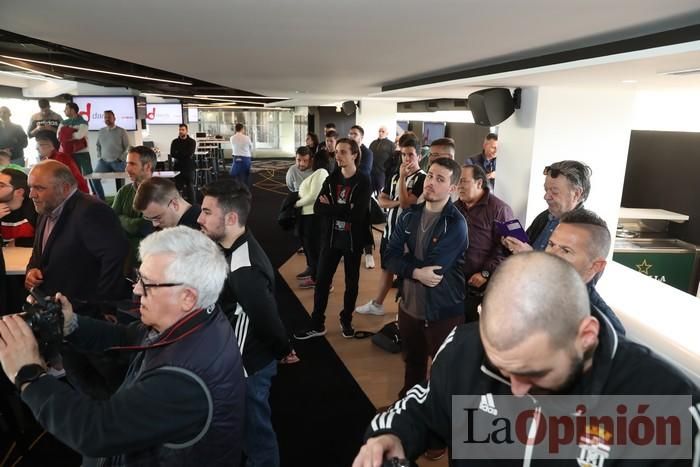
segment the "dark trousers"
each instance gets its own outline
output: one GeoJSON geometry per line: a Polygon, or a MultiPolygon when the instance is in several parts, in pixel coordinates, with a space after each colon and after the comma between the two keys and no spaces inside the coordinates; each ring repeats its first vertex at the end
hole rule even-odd
{"type": "Polygon", "coordinates": [[[312,279],[316,280],[317,276],[319,259],[320,254],[321,234],[320,234],[322,227],[320,220],[316,214],[309,215],[301,215],[299,219],[300,225],[300,235],[304,252],[306,256],[307,264],[312,279]]]}
{"type": "Polygon", "coordinates": [[[359,284],[360,267],[362,256],[362,250],[344,251],[324,245],[321,250],[314,293],[314,306],[312,314],[312,322],[315,328],[321,328],[325,322],[325,313],[328,301],[329,291],[335,273],[342,256],[344,262],[345,282],[344,305],[343,309],[340,313],[340,319],[347,324],[351,322],[357,299],[359,284]]]}
{"type": "Polygon", "coordinates": [[[197,203],[195,188],[195,178],[196,172],[194,168],[186,168],[184,169],[175,169],[181,172],[175,177],[175,183],[177,188],[186,200],[191,203],[197,203]]]}
{"type": "Polygon", "coordinates": [[[277,373],[277,361],[275,360],[246,378],[245,428],[244,449],[247,458],[246,467],[279,467],[280,463],[277,438],[272,425],[269,397],[272,379],[277,373]]]}
{"type": "Polygon", "coordinates": [[[433,358],[447,336],[454,327],[464,322],[464,316],[460,315],[432,322],[416,319],[399,308],[398,319],[399,332],[402,343],[402,354],[405,364],[405,370],[404,385],[399,394],[399,398],[403,398],[408,390],[417,384],[426,380],[428,368],[428,357],[433,358]]]}
{"type": "Polygon", "coordinates": [[[466,291],[464,305],[465,323],[473,322],[479,320],[478,306],[480,305],[483,299],[483,289],[472,287],[468,285],[466,291]]]}

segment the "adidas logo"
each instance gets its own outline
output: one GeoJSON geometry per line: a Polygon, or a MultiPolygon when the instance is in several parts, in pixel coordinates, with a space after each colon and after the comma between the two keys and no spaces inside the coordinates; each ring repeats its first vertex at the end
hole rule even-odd
{"type": "Polygon", "coordinates": [[[480,400],[479,409],[480,410],[492,415],[496,416],[498,415],[498,411],[495,406],[493,396],[490,392],[485,395],[482,395],[480,400]]]}

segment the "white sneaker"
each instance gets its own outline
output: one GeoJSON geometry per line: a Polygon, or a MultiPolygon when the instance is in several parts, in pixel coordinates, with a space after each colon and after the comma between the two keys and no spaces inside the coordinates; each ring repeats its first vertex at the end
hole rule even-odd
{"type": "Polygon", "coordinates": [[[365,257],[365,265],[366,269],[374,269],[375,267],[375,262],[372,254],[366,254],[365,257]]]}
{"type": "Polygon", "coordinates": [[[366,304],[358,307],[354,310],[360,314],[366,314],[380,316],[385,314],[383,304],[376,304],[372,299],[366,304]]]}

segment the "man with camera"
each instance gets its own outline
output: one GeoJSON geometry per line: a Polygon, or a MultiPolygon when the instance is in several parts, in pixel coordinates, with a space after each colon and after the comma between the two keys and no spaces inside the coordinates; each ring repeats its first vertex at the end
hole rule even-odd
{"type": "Polygon", "coordinates": [[[242,438],[245,386],[240,354],[231,324],[215,305],[227,273],[227,264],[217,245],[201,233],[185,227],[177,227],[152,234],[140,244],[141,266],[134,285],[134,293],[140,296],[141,322],[126,326],[115,325],[75,314],[67,298],[57,293],[63,320],[42,315],[60,313],[47,301],[46,311],[34,310],[28,314],[6,316],[0,323],[0,362],[6,375],[15,385],[41,425],[58,439],[87,458],[82,465],[132,466],[137,465],[239,465],[242,438]],[[69,342],[87,350],[130,354],[130,366],[124,382],[108,400],[93,400],[47,374],[35,335],[42,319],[56,323],[63,321],[63,333],[69,342]],[[32,330],[25,321],[33,322],[32,330]]]}

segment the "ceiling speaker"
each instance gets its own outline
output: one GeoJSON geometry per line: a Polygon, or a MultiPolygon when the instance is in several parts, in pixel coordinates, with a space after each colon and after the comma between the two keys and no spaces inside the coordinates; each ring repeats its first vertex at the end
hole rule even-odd
{"type": "Polygon", "coordinates": [[[512,115],[515,109],[514,100],[508,88],[490,88],[471,93],[468,97],[468,106],[472,113],[476,124],[483,126],[494,126],[499,124],[512,115]]]}
{"type": "Polygon", "coordinates": [[[352,100],[348,100],[348,101],[343,102],[341,106],[342,110],[345,115],[349,116],[354,114],[357,108],[356,104],[352,100]]]}

